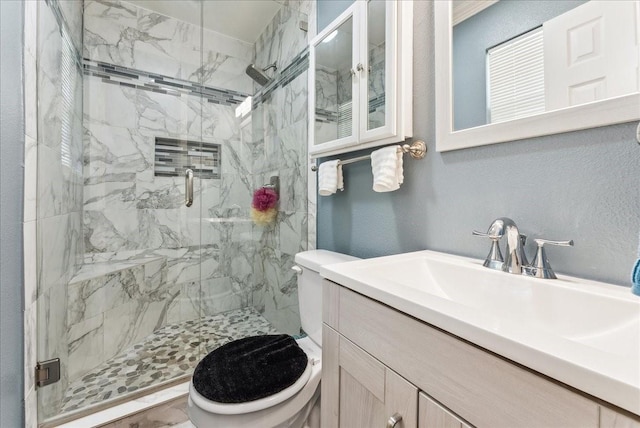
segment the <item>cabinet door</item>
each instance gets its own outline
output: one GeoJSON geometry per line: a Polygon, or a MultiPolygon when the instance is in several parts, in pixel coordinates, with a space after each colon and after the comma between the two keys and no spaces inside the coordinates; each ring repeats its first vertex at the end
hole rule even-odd
{"type": "Polygon", "coordinates": [[[369,0],[362,2],[361,9],[363,15],[361,33],[367,37],[361,37],[359,50],[361,54],[357,67],[360,84],[359,114],[360,120],[359,125],[360,141],[364,142],[391,137],[396,134],[396,126],[397,70],[397,20],[398,2],[379,0],[369,0]]]}
{"type": "Polygon", "coordinates": [[[359,27],[360,23],[357,11],[361,4],[357,2],[344,12],[326,29],[322,31],[312,43],[310,49],[309,95],[310,119],[313,125],[310,129],[310,152],[336,150],[357,144],[357,110],[353,111],[358,99],[358,81],[355,68],[358,60],[359,27]]]}
{"type": "Polygon", "coordinates": [[[403,141],[412,135],[412,54],[413,2],[390,0],[357,0],[310,43],[309,82],[309,116],[313,126],[309,126],[309,152],[312,157],[331,155],[403,141]]]}
{"type": "Polygon", "coordinates": [[[422,392],[419,395],[419,413],[418,428],[469,428],[470,426],[465,423],[446,409],[422,392]]]}
{"type": "Polygon", "coordinates": [[[599,428],[640,428],[640,417],[633,419],[631,417],[623,415],[610,409],[600,406],[600,419],[599,428]]]}
{"type": "Polygon", "coordinates": [[[358,347],[325,325],[323,333],[323,372],[322,395],[322,427],[365,428],[385,427],[417,428],[418,393],[417,388],[358,347]],[[396,419],[395,425],[392,418],[396,419]]]}

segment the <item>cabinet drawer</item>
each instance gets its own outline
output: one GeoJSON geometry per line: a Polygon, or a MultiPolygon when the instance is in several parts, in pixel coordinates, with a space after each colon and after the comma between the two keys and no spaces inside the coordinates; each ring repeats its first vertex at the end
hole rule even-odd
{"type": "Polygon", "coordinates": [[[599,408],[595,402],[549,380],[388,307],[340,286],[338,310],[338,326],[340,333],[447,407],[455,410],[458,415],[477,427],[597,427],[599,422],[599,408]]]}

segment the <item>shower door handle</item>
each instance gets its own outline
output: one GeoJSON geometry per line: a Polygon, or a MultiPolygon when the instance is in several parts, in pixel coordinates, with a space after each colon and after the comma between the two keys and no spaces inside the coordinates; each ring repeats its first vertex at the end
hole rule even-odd
{"type": "Polygon", "coordinates": [[[185,171],[185,206],[190,207],[193,203],[193,172],[190,168],[185,171]]]}

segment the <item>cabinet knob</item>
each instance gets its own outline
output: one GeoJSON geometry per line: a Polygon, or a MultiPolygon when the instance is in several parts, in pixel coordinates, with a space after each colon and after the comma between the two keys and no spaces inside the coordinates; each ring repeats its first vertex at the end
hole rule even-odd
{"type": "Polygon", "coordinates": [[[403,416],[398,413],[394,413],[393,415],[389,417],[388,422],[387,420],[386,428],[394,428],[401,420],[402,422],[402,417],[403,416]]]}

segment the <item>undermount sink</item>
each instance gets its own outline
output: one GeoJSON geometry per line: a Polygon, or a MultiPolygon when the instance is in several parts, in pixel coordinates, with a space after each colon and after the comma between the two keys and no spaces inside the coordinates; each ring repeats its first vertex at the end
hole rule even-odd
{"type": "Polygon", "coordinates": [[[485,268],[479,260],[430,251],[409,253],[326,266],[320,271],[324,277],[533,369],[634,412],[640,415],[640,297],[633,296],[628,288],[560,275],[553,281],[505,273],[485,268]]]}

